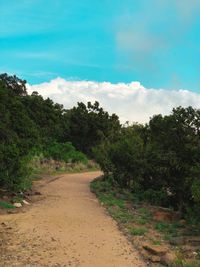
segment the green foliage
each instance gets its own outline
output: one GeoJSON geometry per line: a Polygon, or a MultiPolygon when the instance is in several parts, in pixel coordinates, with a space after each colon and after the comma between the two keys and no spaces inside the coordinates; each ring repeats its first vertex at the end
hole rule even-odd
{"type": "Polygon", "coordinates": [[[87,159],[86,156],[76,150],[71,144],[67,142],[68,126],[67,111],[63,109],[63,106],[58,104],[54,104],[52,100],[43,98],[35,92],[31,95],[28,95],[26,89],[26,81],[20,79],[15,76],[9,76],[6,74],[1,74],[0,77],[0,171],[0,187],[3,187],[8,190],[15,191],[24,190],[31,187],[30,172],[28,163],[34,155],[38,155],[42,152],[47,155],[58,160],[87,163],[87,159]]]}
{"type": "Polygon", "coordinates": [[[127,188],[132,192],[135,199],[146,201],[154,205],[159,205],[167,207],[172,207],[180,212],[181,214],[190,208],[194,210],[200,207],[200,110],[190,107],[186,108],[178,107],[168,116],[156,115],[151,118],[148,124],[144,126],[136,124],[131,126],[127,125],[121,129],[112,141],[107,140],[99,145],[94,149],[97,160],[105,174],[113,175],[113,184],[117,183],[122,188],[127,188]]]}
{"type": "Polygon", "coordinates": [[[124,201],[121,199],[115,198],[113,195],[109,194],[99,194],[99,198],[100,202],[108,206],[116,206],[120,208],[124,208],[124,201]]]}
{"type": "Polygon", "coordinates": [[[167,206],[169,205],[168,196],[166,190],[161,189],[163,190],[156,189],[158,190],[154,189],[151,188],[144,191],[140,195],[141,200],[146,201],[151,204],[154,205],[163,206],[167,206]]]}
{"type": "Polygon", "coordinates": [[[82,162],[86,164],[87,162],[87,157],[81,152],[77,151],[74,147],[70,142],[64,143],[59,143],[55,141],[54,141],[46,148],[44,152],[44,156],[47,158],[51,158],[58,161],[63,161],[69,163],[82,162]]]}
{"type": "Polygon", "coordinates": [[[111,216],[117,221],[121,223],[125,223],[124,224],[129,222],[133,220],[134,218],[134,217],[131,213],[130,214],[127,210],[114,207],[110,207],[109,209],[108,207],[108,210],[111,216]]]}
{"type": "Polygon", "coordinates": [[[148,222],[149,221],[152,219],[152,214],[149,210],[149,209],[142,207],[144,208],[139,208],[138,211],[140,215],[140,218],[148,222]]]}
{"type": "Polygon", "coordinates": [[[125,133],[121,135],[120,135],[118,140],[114,143],[110,144],[109,150],[108,154],[113,166],[113,175],[119,184],[119,185],[123,187],[127,187],[136,186],[139,181],[141,177],[142,168],[143,164],[143,159],[142,154],[143,144],[142,139],[138,136],[134,134],[129,134],[129,132],[125,133]]]}
{"type": "Polygon", "coordinates": [[[14,206],[13,205],[9,203],[4,201],[0,201],[0,207],[6,209],[13,209],[16,207],[14,206]]]}
{"type": "Polygon", "coordinates": [[[177,252],[177,258],[174,263],[171,267],[199,267],[199,260],[198,262],[195,260],[190,261],[192,260],[189,261],[189,262],[184,259],[185,258],[183,254],[179,252],[178,254],[177,252]]]}
{"type": "Polygon", "coordinates": [[[12,202],[15,203],[15,202],[20,203],[24,202],[23,201],[23,197],[19,196],[16,196],[12,198],[12,202]]]}
{"type": "Polygon", "coordinates": [[[83,103],[78,103],[78,106],[69,111],[67,115],[69,128],[68,134],[68,138],[77,149],[85,153],[91,157],[93,148],[94,147],[100,144],[104,140],[108,139],[113,139],[115,136],[115,132],[120,129],[120,125],[118,117],[114,114],[110,115],[105,111],[101,108],[98,102],[92,104],[88,101],[87,106],[83,103]]]}
{"type": "Polygon", "coordinates": [[[147,228],[143,227],[133,227],[129,229],[130,234],[136,236],[142,236],[147,232],[147,228]]]}
{"type": "Polygon", "coordinates": [[[97,193],[97,194],[102,193],[110,192],[113,187],[113,185],[111,179],[107,178],[103,180],[96,179],[98,180],[96,180],[92,181],[90,185],[91,189],[91,191],[97,193]]]}
{"type": "MultiPolygon", "coordinates": [[[[186,211],[198,218],[200,206],[200,110],[191,107],[185,108],[180,107],[173,109],[171,114],[166,116],[158,115],[153,116],[145,126],[137,124],[121,126],[118,117],[114,114],[110,115],[100,107],[99,103],[80,103],[70,110],[65,110],[62,105],[56,104],[50,98],[45,99],[36,92],[28,95],[26,89],[26,81],[22,80],[15,76],[10,76],[6,74],[0,74],[0,186],[10,190],[20,191],[30,187],[31,183],[29,177],[30,173],[28,162],[33,157],[42,153],[44,157],[68,163],[88,163],[84,152],[90,157],[95,157],[106,177],[103,186],[96,184],[91,185],[99,187],[99,191],[106,192],[106,187],[118,186],[122,189],[129,190],[132,198],[163,206],[172,207],[182,213],[186,211]]],[[[141,217],[141,222],[147,220],[141,217]]],[[[82,169],[81,164],[78,169],[82,169]]]]}
{"type": "Polygon", "coordinates": [[[178,228],[179,229],[183,227],[184,226],[178,223],[169,223],[161,222],[157,222],[155,225],[155,229],[159,231],[160,232],[165,234],[165,239],[169,240],[170,239],[175,236],[178,236],[179,234],[178,228]]]}

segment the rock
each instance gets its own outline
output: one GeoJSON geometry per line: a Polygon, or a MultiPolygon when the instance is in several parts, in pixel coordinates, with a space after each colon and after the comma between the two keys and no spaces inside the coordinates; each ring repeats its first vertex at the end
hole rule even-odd
{"type": "Polygon", "coordinates": [[[161,261],[162,264],[168,266],[172,266],[175,262],[177,258],[175,254],[171,252],[170,252],[166,253],[166,254],[162,256],[161,261]]]}
{"type": "Polygon", "coordinates": [[[183,245],[187,242],[186,241],[184,237],[175,237],[171,238],[169,242],[171,243],[169,244],[176,246],[183,245]]]}
{"type": "Polygon", "coordinates": [[[26,205],[30,205],[30,203],[25,200],[22,200],[22,202],[26,205]]]}
{"type": "Polygon", "coordinates": [[[157,263],[159,263],[161,261],[161,257],[159,256],[150,254],[149,252],[145,250],[141,250],[141,253],[144,258],[150,262],[157,263]]]}
{"type": "Polygon", "coordinates": [[[18,208],[22,207],[22,204],[20,203],[14,203],[13,206],[16,206],[14,207],[18,208]]]}
{"type": "Polygon", "coordinates": [[[168,252],[168,248],[160,245],[153,245],[146,243],[144,245],[143,243],[143,248],[149,252],[154,255],[160,256],[164,255],[168,252]]]}
{"type": "Polygon", "coordinates": [[[157,221],[170,222],[172,222],[175,218],[175,214],[174,216],[173,212],[167,211],[156,211],[154,214],[153,219],[157,221]]]}
{"type": "Polygon", "coordinates": [[[150,257],[150,260],[154,263],[159,263],[161,260],[162,259],[158,256],[154,255],[150,257]]]}
{"type": "Polygon", "coordinates": [[[193,254],[192,255],[196,257],[198,254],[199,253],[195,251],[191,253],[193,254]]]}

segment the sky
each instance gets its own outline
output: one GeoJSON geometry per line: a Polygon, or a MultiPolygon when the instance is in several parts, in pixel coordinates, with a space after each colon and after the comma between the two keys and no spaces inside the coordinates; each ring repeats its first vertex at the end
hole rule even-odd
{"type": "Polygon", "coordinates": [[[16,75],[27,80],[30,92],[36,89],[46,97],[51,96],[54,100],[59,101],[67,107],[71,107],[78,101],[88,101],[92,99],[99,100],[105,108],[118,113],[122,120],[139,121],[143,122],[156,113],[168,114],[172,107],[177,105],[200,107],[200,0],[105,0],[84,0],[80,1],[68,0],[0,0],[1,15],[0,20],[0,73],[5,72],[16,75]]]}

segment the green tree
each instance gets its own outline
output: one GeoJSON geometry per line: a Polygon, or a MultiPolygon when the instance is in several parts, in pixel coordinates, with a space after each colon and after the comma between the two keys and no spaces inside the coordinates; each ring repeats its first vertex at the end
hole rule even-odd
{"type": "Polygon", "coordinates": [[[110,139],[114,138],[116,132],[120,130],[120,123],[118,117],[114,114],[110,115],[100,107],[98,101],[93,104],[88,102],[87,106],[83,103],[78,103],[78,106],[69,111],[68,116],[68,121],[69,129],[68,140],[72,141],[76,148],[82,151],[91,156],[92,154],[92,148],[99,144],[104,140],[108,138],[110,139]]]}

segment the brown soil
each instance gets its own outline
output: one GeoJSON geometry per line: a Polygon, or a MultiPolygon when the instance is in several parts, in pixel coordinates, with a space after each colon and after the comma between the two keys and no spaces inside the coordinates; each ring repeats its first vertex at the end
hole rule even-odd
{"type": "Polygon", "coordinates": [[[116,222],[106,214],[105,208],[101,207],[96,198],[90,191],[89,184],[91,180],[100,175],[100,171],[92,173],[72,174],[66,174],[61,176],[57,179],[53,179],[52,182],[42,181],[37,184],[36,189],[40,191],[42,195],[38,196],[38,200],[22,213],[4,215],[0,215],[0,267],[7,267],[18,266],[22,267],[43,266],[50,267],[69,266],[73,267],[77,266],[90,267],[142,267],[146,265],[140,257],[137,251],[135,251],[124,235],[118,230],[116,222]]]}

